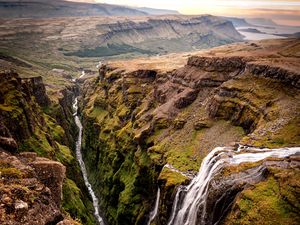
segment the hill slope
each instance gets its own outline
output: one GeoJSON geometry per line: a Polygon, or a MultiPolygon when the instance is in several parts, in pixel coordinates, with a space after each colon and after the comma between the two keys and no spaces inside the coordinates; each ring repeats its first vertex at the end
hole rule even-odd
{"type": "Polygon", "coordinates": [[[53,0],[49,1],[43,0],[31,0],[27,1],[23,0],[20,1],[16,0],[0,0],[0,18],[37,18],[60,17],[90,16],[138,16],[147,15],[147,13],[131,8],[117,5],[84,3],[80,2],[74,2],[59,0],[53,0]]]}

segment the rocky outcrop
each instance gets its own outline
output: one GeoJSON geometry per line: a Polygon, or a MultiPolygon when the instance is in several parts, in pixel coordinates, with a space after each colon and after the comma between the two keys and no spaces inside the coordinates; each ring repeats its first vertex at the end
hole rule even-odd
{"type": "Polygon", "coordinates": [[[22,84],[23,91],[25,92],[27,96],[34,96],[38,104],[43,107],[49,106],[50,102],[50,101],[46,93],[46,89],[45,87],[41,76],[37,77],[29,78],[24,78],[21,80],[22,84]]]}
{"type": "Polygon", "coordinates": [[[297,88],[300,88],[300,73],[293,72],[279,67],[275,67],[273,66],[256,64],[252,63],[248,63],[246,67],[247,70],[252,74],[256,76],[273,79],[286,84],[287,85],[291,85],[297,88]]]}
{"type": "Polygon", "coordinates": [[[9,225],[10,224],[33,224],[39,225],[56,224],[63,220],[64,216],[60,209],[61,205],[60,203],[62,195],[62,183],[65,177],[65,167],[61,164],[57,162],[37,157],[35,153],[24,153],[16,157],[4,152],[0,149],[0,174],[1,180],[0,191],[1,201],[0,208],[1,216],[0,220],[1,224],[9,225]]]}
{"type": "Polygon", "coordinates": [[[244,59],[240,57],[205,57],[193,56],[188,59],[187,65],[189,66],[198,67],[198,68],[208,72],[223,72],[221,73],[228,72],[235,72],[241,70],[243,70],[246,65],[245,59],[244,59]]]}
{"type": "Polygon", "coordinates": [[[61,205],[62,195],[62,191],[63,181],[65,177],[66,169],[61,163],[57,162],[50,161],[50,160],[46,158],[43,158],[37,157],[34,162],[30,162],[30,164],[34,169],[36,173],[37,176],[42,183],[50,189],[53,196],[53,199],[58,207],[61,205]]]}
{"type": "Polygon", "coordinates": [[[220,180],[212,182],[215,184],[219,182],[220,185],[210,185],[214,193],[210,196],[209,200],[218,199],[217,204],[213,207],[209,203],[208,205],[212,210],[213,213],[211,217],[213,223],[222,224],[233,224],[233,222],[242,223],[251,220],[251,213],[257,210],[263,213],[260,215],[252,215],[257,218],[255,224],[260,224],[266,221],[271,221],[275,223],[280,223],[293,224],[299,220],[299,216],[296,212],[299,210],[297,196],[300,193],[294,180],[299,177],[298,170],[300,165],[299,156],[295,155],[282,160],[274,160],[270,159],[263,162],[262,165],[236,173],[229,170],[225,173],[230,174],[224,178],[226,179],[218,178],[220,180]],[[248,176],[255,170],[259,172],[260,176],[248,176]],[[247,179],[240,180],[241,175],[246,173],[247,179]],[[277,212],[282,210],[286,212],[282,214],[277,212]],[[236,184],[230,185],[234,179],[235,183],[236,184]],[[225,205],[230,207],[227,208],[221,207],[225,205]],[[271,191],[271,193],[266,194],[267,191],[271,191]],[[265,204],[266,202],[270,202],[270,204],[265,204]],[[272,202],[268,201],[272,198],[272,202]],[[292,208],[295,210],[287,210],[292,208]]]}
{"type": "MultiPolygon", "coordinates": [[[[28,138],[33,134],[38,124],[45,125],[45,121],[43,117],[38,116],[38,110],[33,110],[33,108],[39,108],[36,99],[32,99],[35,95],[33,94],[34,84],[33,79],[27,79],[25,83],[23,83],[21,78],[16,73],[11,71],[7,71],[0,74],[1,95],[0,100],[1,106],[0,115],[2,126],[9,128],[10,136],[18,142],[28,138]]],[[[45,88],[40,82],[36,85],[39,86],[39,91],[34,91],[36,94],[41,91],[41,100],[45,98],[49,99],[45,97],[45,88]]]]}

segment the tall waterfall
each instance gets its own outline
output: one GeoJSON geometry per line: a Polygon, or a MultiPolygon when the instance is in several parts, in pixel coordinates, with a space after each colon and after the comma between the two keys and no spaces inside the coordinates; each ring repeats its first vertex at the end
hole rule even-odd
{"type": "Polygon", "coordinates": [[[84,182],[92,198],[94,210],[94,215],[99,225],[104,225],[103,219],[101,217],[99,213],[99,203],[98,199],[95,194],[90,183],[89,182],[87,177],[87,173],[84,161],[83,160],[81,151],[82,135],[82,128],[83,128],[80,120],[77,114],[78,108],[78,100],[76,97],[75,100],[73,104],[73,108],[74,112],[73,117],[74,115],[75,122],[79,130],[78,138],[76,144],[76,156],[80,166],[84,180],[84,182]]]}
{"type": "MultiPolygon", "coordinates": [[[[206,206],[209,190],[208,190],[210,182],[214,176],[218,174],[226,165],[235,165],[246,162],[256,162],[269,157],[278,158],[283,158],[300,152],[300,147],[290,148],[268,149],[261,149],[246,147],[248,148],[240,147],[236,152],[233,148],[225,147],[217,147],[204,158],[198,174],[191,182],[188,186],[181,186],[179,187],[175,197],[171,214],[168,225],[204,225],[208,224],[205,220],[206,214],[211,212],[206,212],[206,206]]],[[[258,176],[263,171],[259,168],[248,175],[248,178],[258,176]]],[[[243,178],[247,179],[246,174],[243,178]]]]}
{"type": "Polygon", "coordinates": [[[155,205],[153,209],[150,214],[150,217],[147,223],[147,225],[150,225],[151,223],[156,217],[158,213],[159,204],[160,196],[160,188],[158,187],[156,198],[155,205]]]}

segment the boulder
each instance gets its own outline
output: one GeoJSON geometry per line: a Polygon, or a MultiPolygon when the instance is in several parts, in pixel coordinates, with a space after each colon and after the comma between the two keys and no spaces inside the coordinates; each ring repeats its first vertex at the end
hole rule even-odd
{"type": "Polygon", "coordinates": [[[174,128],[178,130],[183,128],[187,121],[182,119],[175,119],[174,122],[174,128]]]}
{"type": "Polygon", "coordinates": [[[200,130],[205,128],[209,128],[210,126],[210,125],[209,121],[205,120],[200,120],[194,123],[194,129],[196,130],[200,130]]]}
{"type": "Polygon", "coordinates": [[[61,203],[62,195],[62,188],[64,177],[65,177],[66,169],[64,165],[58,162],[49,160],[45,158],[36,157],[36,161],[35,161],[29,164],[35,169],[35,171],[38,177],[42,182],[44,185],[50,188],[52,195],[53,198],[57,206],[60,207],[61,203]]]}

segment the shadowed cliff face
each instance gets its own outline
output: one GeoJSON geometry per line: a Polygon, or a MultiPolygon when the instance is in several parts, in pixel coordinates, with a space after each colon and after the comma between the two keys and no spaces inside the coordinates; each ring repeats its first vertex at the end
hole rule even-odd
{"type": "Polygon", "coordinates": [[[41,77],[28,78],[24,79],[20,78],[18,74],[10,71],[0,73],[0,149],[2,156],[0,163],[0,173],[4,176],[3,185],[8,187],[8,189],[3,188],[4,193],[15,195],[0,209],[5,211],[5,218],[0,218],[4,221],[15,221],[17,225],[22,223],[29,224],[34,221],[38,224],[55,224],[63,220],[66,216],[63,211],[67,212],[74,218],[79,218],[83,224],[94,224],[93,218],[89,211],[92,208],[87,191],[82,180],[80,170],[73,153],[71,150],[75,144],[73,138],[76,134],[76,128],[72,116],[72,100],[77,88],[73,87],[67,88],[62,91],[62,96],[57,103],[51,102],[46,94],[46,90],[41,77]],[[13,191],[15,187],[23,191],[24,198],[17,195],[13,191]],[[39,186],[44,185],[37,190],[34,188],[30,189],[35,183],[39,186]],[[22,215],[18,215],[18,203],[21,207],[22,215]],[[29,151],[31,153],[19,153],[29,151]],[[29,169],[31,172],[27,173],[29,169]]]}
{"type": "MultiPolygon", "coordinates": [[[[274,147],[299,145],[299,129],[296,124],[299,119],[299,73],[266,63],[265,65],[255,62],[249,57],[227,56],[211,57],[194,56],[190,58],[184,67],[167,72],[160,72],[159,70],[143,69],[141,64],[140,69],[127,72],[120,69],[111,69],[108,65],[104,78],[86,80],[82,88],[82,95],[84,134],[83,152],[92,182],[98,195],[102,200],[100,204],[104,210],[110,224],[121,224],[125,221],[131,224],[143,224],[147,219],[155,200],[157,185],[162,187],[159,215],[156,224],[166,224],[169,216],[174,196],[174,189],[177,185],[187,183],[190,178],[181,172],[197,171],[204,156],[215,147],[237,142],[252,145],[274,147]],[[173,167],[162,167],[166,162],[173,167]]],[[[244,187],[238,186],[223,201],[234,201],[235,197],[244,187]]]]}

